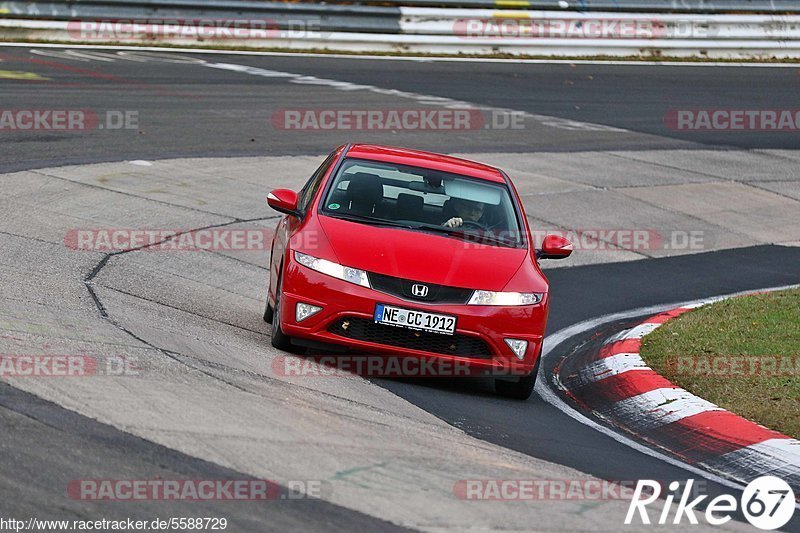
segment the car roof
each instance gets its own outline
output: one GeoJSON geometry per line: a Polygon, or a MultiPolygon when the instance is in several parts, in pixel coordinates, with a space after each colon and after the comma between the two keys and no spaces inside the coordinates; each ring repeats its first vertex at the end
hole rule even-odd
{"type": "Polygon", "coordinates": [[[430,152],[397,147],[367,144],[353,144],[347,154],[349,157],[422,167],[482,179],[489,181],[504,183],[505,179],[500,170],[491,166],[468,160],[430,152]]]}

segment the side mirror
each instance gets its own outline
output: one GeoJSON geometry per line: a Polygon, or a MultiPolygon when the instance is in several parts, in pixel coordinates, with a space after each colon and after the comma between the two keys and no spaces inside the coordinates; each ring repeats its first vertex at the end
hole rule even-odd
{"type": "Polygon", "coordinates": [[[297,192],[287,189],[277,189],[272,191],[268,194],[267,201],[268,205],[273,209],[279,212],[294,216],[298,216],[301,214],[297,211],[298,197],[297,192]]]}
{"type": "Polygon", "coordinates": [[[562,259],[570,256],[573,250],[573,246],[571,242],[563,237],[555,235],[547,235],[543,240],[541,250],[536,253],[537,259],[562,259]]]}

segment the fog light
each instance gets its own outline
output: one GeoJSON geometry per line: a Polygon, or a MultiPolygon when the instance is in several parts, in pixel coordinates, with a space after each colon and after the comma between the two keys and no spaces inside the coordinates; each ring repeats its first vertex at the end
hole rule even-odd
{"type": "Polygon", "coordinates": [[[317,313],[323,309],[317,306],[299,302],[296,306],[296,322],[301,322],[317,313]]]}
{"type": "Polygon", "coordinates": [[[504,339],[506,343],[512,350],[515,354],[519,360],[523,360],[528,346],[528,341],[515,339],[504,339]]]}

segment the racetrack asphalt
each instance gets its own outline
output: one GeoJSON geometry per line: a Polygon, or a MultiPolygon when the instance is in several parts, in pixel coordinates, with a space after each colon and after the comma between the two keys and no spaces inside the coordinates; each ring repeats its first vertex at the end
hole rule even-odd
{"type": "Polygon", "coordinates": [[[443,135],[438,131],[303,132],[276,131],[270,123],[274,112],[284,109],[329,108],[341,109],[426,108],[415,100],[361,90],[336,90],[308,81],[289,84],[280,76],[249,75],[192,63],[153,60],[153,52],[127,52],[128,61],[113,52],[91,52],[95,56],[67,55],[53,48],[0,48],[0,64],[4,71],[34,73],[42,79],[11,79],[3,75],[2,104],[11,108],[56,109],[68,102],[72,109],[133,110],[140,114],[137,130],[72,132],[69,136],[45,132],[0,132],[4,148],[0,171],[88,162],[195,156],[273,155],[318,154],[337,144],[359,140],[403,146],[423,146],[435,151],[484,152],[515,152],[661,149],[714,147],[718,149],[792,149],[800,145],[798,130],[777,132],[729,131],[708,132],[671,130],[663,120],[671,111],[685,109],[795,109],[799,69],[787,68],[618,65],[546,65],[506,63],[403,61],[293,57],[232,56],[208,54],[191,55],[208,63],[223,63],[404,91],[624,129],[619,133],[550,127],[536,120],[526,121],[525,129],[456,132],[443,135]]]}
{"type": "MultiPolygon", "coordinates": [[[[449,152],[576,152],[623,150],[660,151],[721,151],[740,158],[760,157],[768,149],[797,149],[798,133],[677,133],[664,127],[664,115],[674,108],[791,108],[799,78],[796,69],[446,63],[286,57],[206,56],[204,60],[342,81],[528,112],[525,130],[490,130],[443,135],[439,132],[369,132],[369,141],[449,152]],[[596,125],[625,129],[610,132],[596,125]]],[[[197,156],[317,156],[366,132],[285,132],[270,126],[274,110],[292,108],[417,108],[420,100],[361,89],[342,90],[310,81],[288,84],[285,77],[247,74],[195,64],[113,58],[113,53],[82,60],[48,48],[44,56],[23,48],[0,47],[0,69],[38,73],[46,81],[3,80],[0,90],[3,108],[136,110],[139,124],[134,130],[74,132],[0,132],[4,150],[0,172],[109,161],[197,156]]],[[[63,409],[20,390],[2,384],[2,422],[16,431],[3,439],[4,453],[16,458],[0,465],[0,495],[6,509],[32,516],[43,509],[76,516],[92,516],[99,508],[63,501],[63,481],[77,477],[152,476],[155,467],[184,476],[241,477],[244,470],[165,448],[139,437],[63,409]],[[81,451],[81,457],[64,457],[58,446],[81,451]]],[[[800,282],[800,248],[762,245],[668,257],[547,270],[554,297],[548,329],[551,333],[586,319],[620,311],[740,291],[800,282]]],[[[629,448],[577,422],[535,397],[526,403],[495,398],[482,382],[456,383],[379,380],[383,388],[471,436],[512,451],[606,479],[686,479],[687,472],[629,448]]],[[[148,276],[158,275],[158,265],[138,259],[132,264],[111,265],[100,292],[113,315],[143,328],[137,333],[151,342],[166,341],[170,330],[158,331],[141,320],[168,303],[222,322],[255,329],[252,316],[225,317],[225,310],[179,295],[193,286],[181,283],[178,265],[168,266],[161,281],[147,288],[148,276]],[[131,295],[150,299],[141,309],[131,295]]],[[[394,527],[341,504],[299,502],[269,510],[227,506],[222,511],[244,530],[266,521],[272,527],[394,527]]],[[[139,213],[140,224],[150,216],[177,224],[185,210],[198,209],[194,222],[221,223],[233,215],[244,221],[273,214],[243,206],[246,198],[236,196],[236,209],[191,205],[191,195],[181,207],[163,201],[150,213],[139,213]]],[[[5,219],[2,229],[16,255],[4,258],[3,282],[10,288],[21,262],[32,260],[14,240],[25,224],[5,219]]],[[[40,191],[45,214],[57,195],[47,175],[31,181],[24,201],[35,202],[40,191]]],[[[29,237],[57,243],[61,219],[51,225],[40,215],[30,219],[29,237]]],[[[92,223],[94,208],[105,224],[98,200],[70,204],[74,219],[92,223]]],[[[201,261],[195,267],[208,267],[212,284],[226,280],[217,263],[201,261]]],[[[145,516],[166,511],[181,516],[183,508],[151,506],[135,510],[145,516]]],[[[158,184],[143,182],[141,195],[158,201],[158,184]]],[[[82,298],[83,285],[52,299],[82,298]]],[[[774,181],[797,186],[798,174],[787,174],[774,181]]],[[[169,348],[176,350],[199,347],[186,339],[169,348]]],[[[709,481],[708,494],[732,491],[709,481]]],[[[18,300],[24,290],[7,290],[9,301],[18,300]]],[[[237,293],[253,283],[236,277],[237,293]]],[[[411,527],[432,528],[438,524],[406,522],[411,527]]],[[[231,160],[231,176],[245,173],[231,160]]],[[[219,515],[219,502],[202,510],[219,515]]],[[[302,178],[286,176],[288,183],[301,183],[302,178]]],[[[73,270],[85,274],[88,261],[73,270]]],[[[83,405],[63,403],[81,413],[83,405]]],[[[17,196],[26,184],[14,183],[17,196]]],[[[87,172],[76,166],[76,179],[87,172]]],[[[204,190],[212,199],[219,189],[204,190]]]]}

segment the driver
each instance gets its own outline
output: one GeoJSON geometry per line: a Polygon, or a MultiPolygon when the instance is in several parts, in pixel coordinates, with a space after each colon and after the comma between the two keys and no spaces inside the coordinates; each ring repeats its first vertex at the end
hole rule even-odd
{"type": "Polygon", "coordinates": [[[453,228],[462,226],[465,221],[479,222],[483,215],[484,211],[484,203],[456,198],[453,198],[452,203],[456,216],[451,218],[443,223],[443,226],[453,228]]]}

